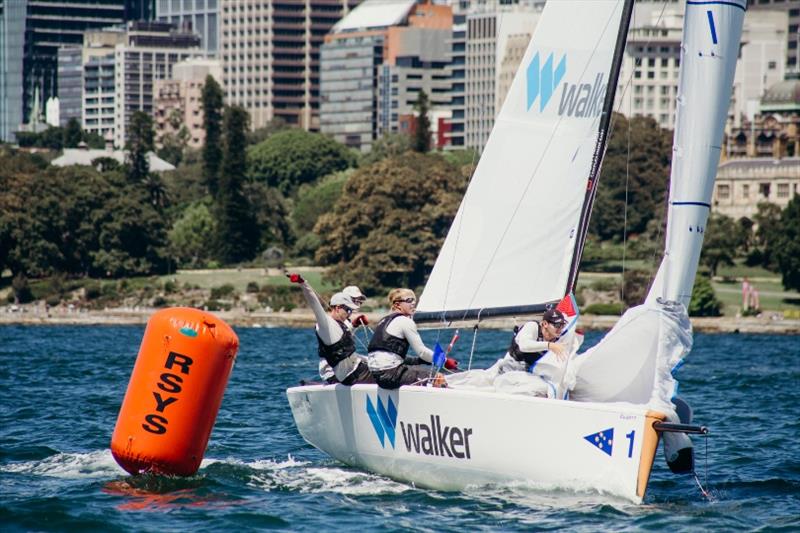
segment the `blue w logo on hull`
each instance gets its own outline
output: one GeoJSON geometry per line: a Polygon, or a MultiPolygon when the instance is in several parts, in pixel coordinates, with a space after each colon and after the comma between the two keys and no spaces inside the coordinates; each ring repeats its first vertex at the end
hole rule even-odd
{"type": "Polygon", "coordinates": [[[539,98],[539,111],[543,111],[551,98],[556,88],[565,74],[566,70],[566,54],[562,57],[554,71],[553,66],[553,53],[549,55],[542,66],[540,68],[540,57],[538,51],[534,56],[527,68],[526,72],[527,84],[527,108],[529,111],[538,96],[539,98]]]}
{"type": "Polygon", "coordinates": [[[390,397],[387,398],[387,406],[384,406],[379,395],[375,398],[377,407],[372,403],[371,398],[367,396],[366,410],[377,436],[381,443],[382,447],[385,447],[385,440],[388,440],[392,447],[395,448],[395,443],[397,416],[397,410],[395,405],[390,397]]]}

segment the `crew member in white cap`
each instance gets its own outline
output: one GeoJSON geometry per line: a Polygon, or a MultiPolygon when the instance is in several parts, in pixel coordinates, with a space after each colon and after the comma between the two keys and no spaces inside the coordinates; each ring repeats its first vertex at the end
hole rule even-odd
{"type": "MultiPolygon", "coordinates": [[[[350,297],[341,292],[334,294],[330,301],[330,311],[326,312],[321,301],[311,286],[298,274],[288,274],[291,283],[299,283],[306,301],[314,313],[317,323],[315,328],[318,341],[319,356],[333,369],[335,380],[345,385],[352,385],[358,383],[374,383],[374,379],[371,374],[367,365],[365,357],[355,353],[355,339],[352,332],[352,325],[348,319],[358,306],[350,297]]],[[[360,322],[361,316],[353,322],[360,322]]]]}

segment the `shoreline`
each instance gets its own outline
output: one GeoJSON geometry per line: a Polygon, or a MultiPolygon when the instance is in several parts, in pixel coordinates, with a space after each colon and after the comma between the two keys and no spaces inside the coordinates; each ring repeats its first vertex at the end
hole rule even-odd
{"type": "MultiPolygon", "coordinates": [[[[33,312],[29,310],[13,312],[0,311],[0,325],[74,325],[93,326],[116,325],[144,325],[152,314],[159,309],[111,309],[99,311],[73,310],[69,311],[33,312]]],[[[775,313],[766,313],[761,317],[695,317],[691,319],[694,331],[706,333],[747,333],[800,335],[800,319],[786,319],[775,313]]],[[[247,312],[239,310],[211,312],[233,327],[285,327],[300,328],[313,327],[315,323],[314,316],[310,311],[276,312],[247,312]]],[[[609,330],[620,317],[608,315],[581,315],[580,324],[585,330],[609,330]]],[[[524,317],[513,319],[492,319],[481,322],[481,329],[512,329],[515,323],[520,323],[524,317]]],[[[370,322],[374,324],[382,317],[381,313],[367,313],[370,322]]]]}

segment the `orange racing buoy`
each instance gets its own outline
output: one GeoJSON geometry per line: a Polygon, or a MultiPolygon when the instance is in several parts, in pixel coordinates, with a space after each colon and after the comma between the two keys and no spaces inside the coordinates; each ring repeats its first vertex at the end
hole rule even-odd
{"type": "Polygon", "coordinates": [[[157,312],[149,319],[111,441],[111,451],[118,464],[131,474],[147,472],[187,476],[198,470],[210,436],[239,345],[238,337],[227,324],[210,313],[191,308],[169,308],[157,312]]]}

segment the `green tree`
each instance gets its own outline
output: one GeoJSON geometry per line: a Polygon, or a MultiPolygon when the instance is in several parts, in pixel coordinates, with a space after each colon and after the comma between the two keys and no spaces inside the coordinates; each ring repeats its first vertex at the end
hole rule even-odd
{"type": "Polygon", "coordinates": [[[670,131],[662,129],[651,117],[636,117],[629,120],[622,115],[615,113],[603,165],[589,230],[604,240],[612,239],[621,240],[627,226],[627,234],[639,234],[645,231],[651,218],[663,219],[671,155],[672,135],[670,131]],[[627,213],[626,208],[626,182],[627,186],[627,213]]]}
{"type": "Polygon", "coordinates": [[[690,316],[721,316],[721,304],[716,296],[709,277],[698,272],[693,288],[690,302],[688,312],[690,316]]]}
{"type": "Polygon", "coordinates": [[[203,178],[210,195],[216,196],[218,189],[220,176],[219,175],[223,157],[221,141],[223,102],[222,88],[210,74],[206,79],[202,92],[202,104],[204,116],[205,141],[203,148],[203,178]]]}
{"type": "Polygon", "coordinates": [[[312,185],[304,185],[299,188],[292,213],[292,220],[299,234],[304,234],[313,230],[319,217],[325,213],[330,212],[338,199],[349,176],[353,173],[352,168],[329,175],[312,185]]]}
{"type": "Polygon", "coordinates": [[[79,121],[73,117],[68,121],[63,133],[63,144],[65,148],[76,148],[79,143],[83,141],[83,131],[79,121]]]}
{"type": "Polygon", "coordinates": [[[756,230],[753,249],[748,257],[748,264],[754,265],[759,264],[768,270],[777,271],[778,267],[775,254],[779,244],[779,239],[782,231],[781,218],[781,209],[777,205],[770,203],[763,202],[758,204],[758,210],[753,219],[758,229],[756,230]]]}
{"type": "Polygon", "coordinates": [[[374,291],[392,286],[416,287],[422,284],[431,269],[463,195],[467,179],[439,155],[409,154],[403,157],[389,158],[356,171],[345,184],[344,190],[332,212],[321,216],[314,231],[322,240],[315,256],[320,264],[331,266],[330,275],[337,282],[357,283],[363,289],[374,291]]]}
{"type": "Polygon", "coordinates": [[[248,156],[251,175],[255,180],[265,182],[268,186],[277,187],[283,194],[293,194],[300,185],[313,182],[322,177],[337,171],[343,170],[355,164],[355,156],[348,149],[331,138],[321,134],[308,132],[298,129],[292,129],[276,133],[263,142],[248,149],[248,156]]]}
{"type": "Polygon", "coordinates": [[[290,128],[286,121],[280,117],[275,117],[264,126],[249,133],[248,134],[248,145],[253,145],[258,144],[264,141],[274,134],[286,130],[290,128]]]}
{"type": "Polygon", "coordinates": [[[224,116],[224,125],[225,139],[216,209],[217,233],[216,249],[218,258],[224,263],[234,263],[251,259],[258,254],[259,230],[256,225],[255,217],[244,191],[246,169],[246,135],[249,116],[244,109],[236,106],[226,108],[224,116]]]}
{"type": "Polygon", "coordinates": [[[201,201],[187,207],[173,225],[168,236],[172,258],[176,260],[179,265],[185,267],[196,267],[205,265],[212,257],[213,245],[211,241],[216,233],[216,223],[207,205],[201,201]]]}
{"type": "Polygon", "coordinates": [[[98,218],[97,248],[91,252],[92,268],[89,275],[109,277],[124,277],[166,273],[169,265],[168,244],[166,228],[163,217],[158,213],[150,202],[147,193],[143,188],[133,185],[119,187],[114,196],[108,200],[103,211],[98,218]]]}
{"type": "Polygon", "coordinates": [[[148,114],[142,111],[135,111],[132,116],[129,127],[128,136],[126,147],[128,151],[127,158],[128,169],[127,174],[128,178],[131,183],[139,183],[144,181],[149,173],[148,153],[154,150],[154,130],[152,117],[148,114]]]}
{"type": "Polygon", "coordinates": [[[253,206],[257,226],[260,232],[260,242],[259,249],[265,250],[271,247],[283,248],[289,245],[295,237],[290,224],[290,211],[286,201],[276,188],[270,187],[263,183],[250,181],[244,186],[249,205],[253,206]]]}
{"type": "Polygon", "coordinates": [[[781,230],[776,238],[778,245],[774,253],[777,264],[782,276],[782,284],[786,290],[800,290],[800,195],[795,194],[781,214],[780,221],[781,230]]]}
{"type": "Polygon", "coordinates": [[[158,150],[157,155],[177,167],[183,159],[183,155],[188,143],[190,135],[179,109],[173,109],[168,116],[167,121],[171,128],[171,131],[161,136],[160,142],[161,146],[158,150]]]}
{"type": "Polygon", "coordinates": [[[707,222],[704,236],[700,262],[709,268],[711,277],[715,276],[720,265],[733,265],[733,260],[737,255],[738,248],[741,244],[741,235],[736,222],[728,216],[712,213],[707,222]]]}
{"type": "Polygon", "coordinates": [[[413,144],[413,148],[416,152],[423,153],[429,152],[431,148],[431,128],[430,120],[428,115],[429,111],[429,102],[428,95],[421,89],[414,104],[414,108],[417,113],[415,124],[413,144]]]}
{"type": "Polygon", "coordinates": [[[370,152],[364,154],[361,158],[361,165],[369,165],[389,157],[399,156],[412,150],[412,140],[410,136],[406,134],[396,133],[388,133],[380,137],[372,144],[370,152]]]}

